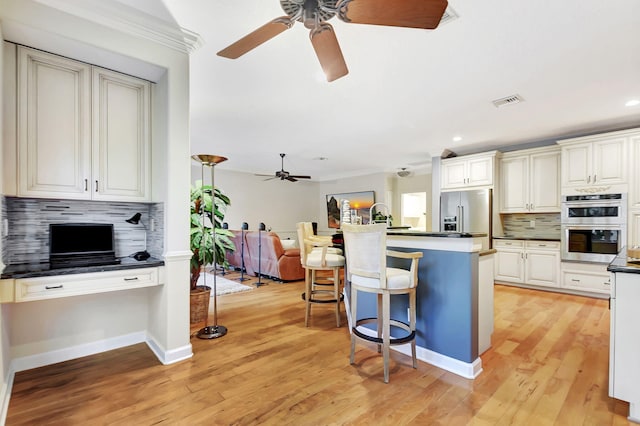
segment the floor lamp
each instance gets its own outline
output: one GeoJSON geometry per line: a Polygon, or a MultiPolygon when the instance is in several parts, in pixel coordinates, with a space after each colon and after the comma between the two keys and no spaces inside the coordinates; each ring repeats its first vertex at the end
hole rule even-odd
{"type": "MultiPolygon", "coordinates": [[[[201,163],[201,196],[202,220],[202,233],[204,238],[205,219],[204,198],[204,193],[202,190],[202,186],[204,183],[204,167],[207,166],[211,168],[211,184],[212,206],[212,229],[213,247],[214,253],[213,257],[214,263],[213,286],[214,316],[214,320],[213,325],[208,325],[198,331],[196,337],[203,339],[213,339],[221,337],[227,334],[227,328],[217,323],[217,293],[216,272],[217,268],[216,249],[216,237],[215,200],[214,167],[218,164],[228,159],[222,156],[201,154],[192,156],[193,159],[201,163]]],[[[206,287],[206,272],[203,278],[206,287]]]]}

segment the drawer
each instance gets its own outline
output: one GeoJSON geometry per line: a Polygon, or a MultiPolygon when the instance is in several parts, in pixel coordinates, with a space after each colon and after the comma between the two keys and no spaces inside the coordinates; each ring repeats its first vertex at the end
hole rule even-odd
{"type": "Polygon", "coordinates": [[[544,250],[548,249],[549,250],[560,250],[560,242],[556,241],[525,241],[525,248],[529,249],[544,250]]]}
{"type": "Polygon", "coordinates": [[[15,302],[23,302],[106,292],[161,285],[160,268],[140,268],[114,271],[83,274],[63,275],[15,279],[15,302]]]}
{"type": "Polygon", "coordinates": [[[494,248],[498,249],[501,248],[510,248],[514,249],[523,248],[524,246],[524,241],[522,240],[511,240],[497,239],[499,240],[494,239],[493,242],[494,248]]]}
{"type": "Polygon", "coordinates": [[[605,294],[609,294],[611,285],[610,282],[610,275],[606,273],[583,273],[571,271],[563,271],[562,281],[563,287],[570,289],[602,293],[605,294]]]}

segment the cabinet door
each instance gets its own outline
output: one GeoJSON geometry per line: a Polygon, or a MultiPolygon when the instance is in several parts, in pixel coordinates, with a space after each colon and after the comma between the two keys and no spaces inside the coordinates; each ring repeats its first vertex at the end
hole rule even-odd
{"type": "Polygon", "coordinates": [[[467,170],[467,162],[463,160],[458,160],[452,161],[451,160],[442,163],[442,170],[441,174],[442,178],[441,187],[444,189],[457,188],[466,186],[467,170]]]}
{"type": "Polygon", "coordinates": [[[523,250],[512,250],[498,249],[496,253],[495,275],[495,279],[501,281],[517,283],[522,283],[524,280],[524,271],[523,250]]]}
{"type": "Polygon", "coordinates": [[[500,202],[500,212],[507,213],[528,212],[529,198],[529,155],[512,158],[507,158],[500,160],[500,178],[501,182],[500,189],[501,193],[500,202]]]}
{"type": "Polygon", "coordinates": [[[628,234],[629,232],[628,241],[628,246],[640,246],[640,211],[630,211],[628,218],[629,227],[628,234]]]}
{"type": "Polygon", "coordinates": [[[593,172],[591,178],[591,183],[600,184],[606,184],[623,183],[627,181],[626,175],[627,147],[625,138],[618,137],[595,142],[593,144],[593,172]]]}
{"type": "Polygon", "coordinates": [[[532,212],[561,212],[560,201],[560,153],[557,151],[549,153],[532,154],[530,158],[530,174],[529,207],[532,212]]]}
{"type": "Polygon", "coordinates": [[[149,82],[99,68],[93,68],[93,169],[92,190],[94,199],[109,200],[144,201],[148,200],[150,183],[149,91],[149,82]]]}
{"type": "Polygon", "coordinates": [[[559,287],[559,282],[558,277],[560,262],[560,255],[559,251],[541,250],[528,250],[525,254],[525,282],[529,284],[553,287],[559,287]]]}
{"type": "Polygon", "coordinates": [[[567,146],[562,148],[562,166],[561,170],[562,180],[562,186],[581,186],[591,182],[591,143],[567,146]]]}
{"type": "Polygon", "coordinates": [[[630,175],[629,196],[629,208],[640,208],[640,171],[637,165],[640,164],[640,133],[636,135],[632,135],[629,139],[629,152],[630,161],[628,171],[630,175]]]}
{"type": "Polygon", "coordinates": [[[33,197],[87,199],[91,196],[88,190],[88,181],[90,177],[91,143],[90,98],[91,88],[90,83],[91,73],[88,65],[24,47],[18,47],[18,195],[33,197]]]}
{"type": "Polygon", "coordinates": [[[470,186],[478,186],[493,185],[493,164],[494,159],[492,155],[487,157],[470,159],[468,162],[468,169],[467,184],[470,186]]]}

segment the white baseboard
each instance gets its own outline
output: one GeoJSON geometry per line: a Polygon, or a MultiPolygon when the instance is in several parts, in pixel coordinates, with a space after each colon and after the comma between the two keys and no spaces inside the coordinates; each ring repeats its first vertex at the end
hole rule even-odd
{"type": "MultiPolygon", "coordinates": [[[[419,346],[416,346],[416,358],[422,361],[453,373],[468,379],[475,379],[482,371],[482,361],[480,357],[471,363],[464,362],[430,350],[419,346]]],[[[409,343],[402,345],[391,346],[391,349],[407,355],[411,358],[411,348],[409,343]]],[[[363,327],[358,329],[364,334],[372,336],[376,336],[376,331],[363,327]]]]}
{"type": "Polygon", "coordinates": [[[52,351],[13,359],[11,365],[13,371],[18,372],[66,361],[111,350],[136,344],[146,342],[146,332],[137,332],[112,338],[52,351]]]}
{"type": "Polygon", "coordinates": [[[160,345],[152,337],[148,337],[146,341],[148,346],[162,364],[167,365],[179,362],[190,358],[193,356],[192,347],[190,343],[179,348],[173,349],[169,351],[162,349],[160,345]]]}
{"type": "Polygon", "coordinates": [[[7,374],[6,382],[1,385],[0,392],[0,425],[5,425],[8,412],[8,410],[15,374],[15,372],[10,368],[7,374]]]}

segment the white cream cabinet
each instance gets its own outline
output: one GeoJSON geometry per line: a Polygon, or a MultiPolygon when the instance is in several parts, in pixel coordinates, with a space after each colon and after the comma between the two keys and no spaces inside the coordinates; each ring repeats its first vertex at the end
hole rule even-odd
{"type": "Polygon", "coordinates": [[[560,212],[560,150],[556,147],[516,151],[512,153],[505,153],[500,160],[500,213],[537,213],[560,212]]]}
{"type": "Polygon", "coordinates": [[[27,197],[124,201],[150,201],[150,82],[19,45],[18,50],[17,129],[18,133],[17,166],[17,195],[27,197]]]}

